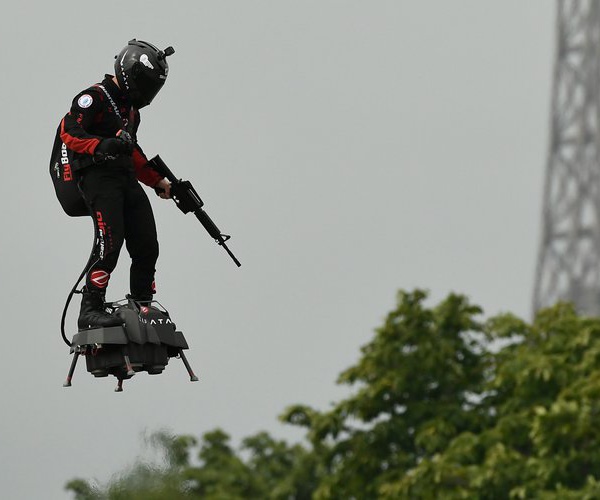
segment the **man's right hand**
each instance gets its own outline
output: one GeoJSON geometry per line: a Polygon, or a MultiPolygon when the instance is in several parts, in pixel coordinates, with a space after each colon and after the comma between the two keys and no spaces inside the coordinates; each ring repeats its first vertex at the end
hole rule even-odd
{"type": "Polygon", "coordinates": [[[119,138],[107,138],[102,140],[98,146],[96,147],[95,152],[103,155],[107,157],[116,157],[120,155],[130,155],[133,149],[133,145],[119,138]]]}

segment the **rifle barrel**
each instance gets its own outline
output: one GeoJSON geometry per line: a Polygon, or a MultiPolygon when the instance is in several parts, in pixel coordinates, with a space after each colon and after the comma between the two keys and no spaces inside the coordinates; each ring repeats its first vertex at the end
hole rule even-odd
{"type": "Polygon", "coordinates": [[[241,263],[239,261],[231,251],[228,247],[224,241],[223,242],[219,242],[219,246],[220,244],[226,251],[231,258],[237,266],[237,267],[241,267],[241,263]]]}
{"type": "Polygon", "coordinates": [[[216,225],[209,216],[202,208],[198,208],[194,213],[196,217],[201,223],[211,237],[213,237],[216,242],[225,249],[228,254],[237,266],[237,267],[241,267],[241,263],[239,261],[227,246],[226,241],[229,237],[221,233],[221,232],[216,225]]]}

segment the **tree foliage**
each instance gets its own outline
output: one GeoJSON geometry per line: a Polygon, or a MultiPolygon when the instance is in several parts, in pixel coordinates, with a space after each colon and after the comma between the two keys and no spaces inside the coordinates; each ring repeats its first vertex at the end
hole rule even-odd
{"type": "Polygon", "coordinates": [[[262,432],[243,440],[239,454],[230,447],[230,436],[218,429],[204,434],[200,443],[192,436],[171,436],[163,432],[158,432],[151,437],[151,442],[163,452],[164,464],[160,466],[139,462],[113,479],[105,486],[92,485],[88,480],[76,479],[69,482],[66,488],[74,493],[76,500],[174,500],[200,498],[208,500],[279,499],[297,498],[298,500],[309,499],[314,486],[311,457],[300,445],[289,446],[286,442],[275,440],[266,433],[262,432]],[[245,460],[240,455],[248,456],[245,460]]]}
{"type": "Polygon", "coordinates": [[[164,499],[279,499],[284,500],[367,499],[600,499],[600,426],[596,425],[600,410],[600,319],[579,317],[571,306],[563,303],[539,312],[531,325],[508,313],[483,321],[481,309],[460,295],[452,294],[432,308],[426,306],[427,294],[420,290],[398,293],[398,303],[362,350],[358,362],[339,375],[338,383],[352,386],[352,394],[324,412],[299,403],[286,409],[280,419],[306,430],[306,444],[288,444],[262,432],[243,440],[238,450],[231,446],[229,436],[220,429],[207,433],[200,439],[156,433],[152,439],[165,456],[161,466],[138,463],[102,487],[77,478],[66,485],[77,500],[164,499]]]}

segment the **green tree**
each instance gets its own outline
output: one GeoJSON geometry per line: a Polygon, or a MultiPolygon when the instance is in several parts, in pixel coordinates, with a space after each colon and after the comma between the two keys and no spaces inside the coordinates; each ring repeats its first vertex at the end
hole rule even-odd
{"type": "Polygon", "coordinates": [[[187,466],[182,474],[188,484],[187,491],[193,496],[204,499],[293,499],[300,500],[309,499],[314,482],[311,459],[300,445],[290,446],[284,442],[273,439],[269,434],[262,432],[243,440],[239,455],[248,455],[247,459],[243,460],[228,446],[229,436],[220,431],[205,434],[199,454],[200,466],[187,466]]]}
{"type": "Polygon", "coordinates": [[[140,460],[120,473],[115,474],[105,487],[82,479],[75,479],[67,482],[66,489],[74,493],[75,500],[161,500],[170,499],[174,500],[189,498],[186,493],[186,486],[181,473],[188,464],[188,456],[190,448],[196,444],[196,439],[188,436],[174,437],[162,431],[153,434],[148,440],[148,444],[162,453],[163,459],[161,465],[155,464],[140,460]]]}
{"type": "Polygon", "coordinates": [[[492,417],[485,429],[467,431],[456,437],[445,450],[420,462],[410,473],[382,488],[383,498],[421,498],[518,499],[531,498],[554,499],[600,499],[600,429],[597,418],[600,413],[600,319],[578,317],[571,305],[560,304],[540,312],[531,326],[509,314],[489,320],[486,329],[490,339],[518,339],[499,351],[493,358],[493,370],[486,386],[487,396],[479,403],[492,417]]]}
{"type": "Polygon", "coordinates": [[[374,339],[362,348],[362,356],[358,363],[341,374],[338,383],[358,386],[356,394],[337,404],[331,411],[322,413],[305,406],[290,407],[282,417],[284,421],[307,427],[309,438],[325,469],[315,493],[317,499],[353,499],[377,498],[382,485],[399,480],[422,460],[444,450],[452,439],[467,430],[480,430],[486,425],[487,417],[475,402],[483,387],[487,363],[481,344],[482,325],[475,318],[481,314],[480,308],[469,304],[463,296],[453,294],[432,310],[425,307],[426,293],[418,290],[412,293],[399,293],[397,307],[388,315],[383,326],[376,331],[374,339]]]}
{"type": "Polygon", "coordinates": [[[158,465],[140,461],[109,481],[107,485],[94,485],[83,479],[75,479],[66,484],[66,489],[74,493],[76,500],[172,500],[201,498],[207,500],[269,499],[278,500],[309,500],[315,483],[311,456],[299,445],[289,446],[283,441],[278,441],[263,432],[244,439],[238,453],[230,445],[230,436],[218,429],[204,434],[200,443],[192,436],[171,436],[164,432],[157,432],[150,437],[150,443],[163,453],[163,465],[158,465]],[[249,456],[245,461],[242,455],[249,456]],[[192,459],[197,454],[197,460],[192,459]]]}

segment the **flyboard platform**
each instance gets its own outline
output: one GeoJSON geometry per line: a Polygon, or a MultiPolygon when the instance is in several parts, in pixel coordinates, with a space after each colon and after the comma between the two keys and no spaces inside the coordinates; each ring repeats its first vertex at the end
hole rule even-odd
{"type": "Polygon", "coordinates": [[[181,359],[192,382],[198,380],[187,360],[183,351],[190,348],[182,332],[177,330],[167,310],[156,301],[140,303],[127,298],[107,305],[108,309],[117,317],[123,320],[123,324],[119,326],[104,327],[82,330],[73,336],[70,351],[73,357],[64,387],[70,387],[77,362],[80,356],[85,356],[87,371],[96,377],[116,376],[118,383],[115,392],[123,391],[123,381],[132,377],[137,373],[145,371],[149,374],[161,374],[171,358],[176,357],[181,359]]]}

